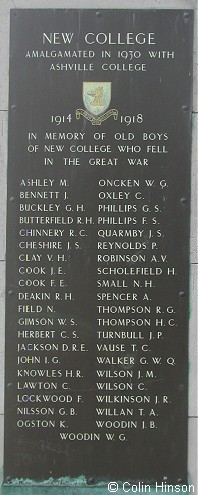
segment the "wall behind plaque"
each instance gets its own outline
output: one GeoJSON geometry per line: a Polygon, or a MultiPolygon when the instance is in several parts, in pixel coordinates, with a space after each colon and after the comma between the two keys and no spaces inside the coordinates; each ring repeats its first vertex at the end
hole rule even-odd
{"type": "MultiPolygon", "coordinates": [[[[1,324],[0,343],[0,361],[1,369],[0,388],[3,397],[4,381],[4,300],[5,252],[6,187],[7,149],[7,124],[8,102],[8,70],[9,48],[9,12],[11,8],[64,8],[66,7],[75,8],[150,8],[195,9],[195,14],[197,14],[197,2],[192,0],[146,1],[137,2],[125,1],[121,6],[119,1],[100,1],[100,4],[94,1],[81,1],[79,6],[79,1],[67,2],[61,0],[57,1],[51,0],[35,0],[34,2],[27,0],[2,0],[0,7],[0,19],[1,17],[0,30],[1,41],[0,48],[1,75],[0,88],[0,106],[1,170],[0,195],[1,230],[2,234],[0,240],[0,278],[1,282],[0,297],[0,320],[1,324]]],[[[197,37],[197,18],[195,15],[194,69],[194,76],[193,117],[193,143],[192,166],[192,201],[191,210],[192,214],[191,221],[191,303],[190,336],[189,344],[190,348],[189,391],[189,480],[196,485],[196,445],[198,417],[196,405],[196,385],[197,381],[196,350],[197,345],[196,332],[196,303],[197,267],[198,261],[197,257],[196,216],[197,169],[196,167],[197,147],[196,133],[197,117],[197,66],[196,59],[197,37]]],[[[3,401],[1,401],[0,412],[0,443],[1,447],[0,456],[0,465],[3,465],[3,401]]]]}

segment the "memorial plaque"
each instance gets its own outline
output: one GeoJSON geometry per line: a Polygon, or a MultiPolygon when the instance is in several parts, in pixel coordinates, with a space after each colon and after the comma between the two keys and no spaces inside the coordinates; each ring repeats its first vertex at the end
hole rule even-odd
{"type": "Polygon", "coordinates": [[[80,485],[119,480],[142,484],[187,483],[187,392],[188,370],[188,310],[191,126],[192,44],[193,11],[173,10],[24,10],[11,11],[7,244],[6,359],[5,428],[5,483],[46,482],[73,483],[75,478],[80,485]]]}

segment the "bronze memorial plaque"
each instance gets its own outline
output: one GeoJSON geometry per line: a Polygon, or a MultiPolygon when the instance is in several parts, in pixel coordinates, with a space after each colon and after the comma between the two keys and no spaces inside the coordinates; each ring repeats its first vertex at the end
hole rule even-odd
{"type": "Polygon", "coordinates": [[[5,439],[5,483],[12,484],[44,482],[68,484],[77,482],[79,486],[124,480],[138,484],[187,483],[187,426],[189,247],[190,201],[191,123],[193,10],[108,10],[18,9],[11,12],[7,239],[5,439]]]}

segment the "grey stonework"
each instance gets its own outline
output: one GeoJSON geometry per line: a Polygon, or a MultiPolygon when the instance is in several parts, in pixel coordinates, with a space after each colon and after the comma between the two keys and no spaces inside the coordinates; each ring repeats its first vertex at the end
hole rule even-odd
{"type": "MultiPolygon", "coordinates": [[[[0,66],[1,70],[0,87],[0,168],[1,172],[0,179],[0,290],[0,388],[1,392],[0,411],[0,470],[3,465],[3,420],[4,372],[4,323],[5,289],[5,249],[6,199],[7,151],[8,94],[9,60],[9,19],[10,9],[17,8],[90,8],[98,8],[103,9],[107,8],[170,9],[194,9],[195,13],[194,47],[193,108],[192,122],[193,130],[192,165],[192,191],[191,214],[191,300],[190,331],[189,346],[190,350],[189,361],[189,452],[188,457],[189,483],[193,483],[195,487],[195,494],[197,494],[197,438],[198,422],[197,399],[197,331],[196,327],[197,311],[196,301],[197,295],[197,269],[198,265],[197,244],[197,177],[198,173],[197,160],[197,115],[198,107],[197,84],[198,65],[197,60],[197,0],[191,0],[71,0],[0,0],[0,66]]],[[[14,489],[5,487],[1,492],[21,494],[22,490],[26,493],[39,493],[28,489],[14,489]]],[[[76,490],[64,490],[64,494],[72,495],[76,490]]],[[[59,495],[63,489],[58,489],[59,495]]],[[[97,493],[96,488],[93,493],[97,493]]],[[[102,493],[99,488],[98,493],[102,493]]]]}

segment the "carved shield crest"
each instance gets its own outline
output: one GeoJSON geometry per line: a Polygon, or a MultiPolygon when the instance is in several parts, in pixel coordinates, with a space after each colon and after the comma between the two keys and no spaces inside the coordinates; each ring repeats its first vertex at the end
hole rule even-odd
{"type": "Polygon", "coordinates": [[[83,100],[86,110],[92,115],[96,117],[103,114],[108,108],[110,104],[111,98],[111,82],[83,82],[83,100]]]}

